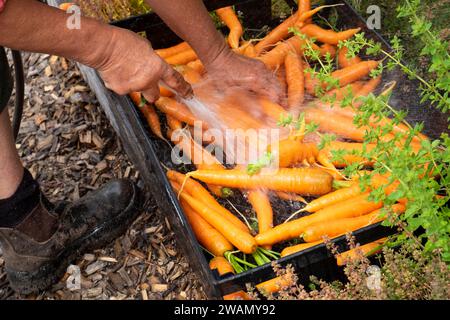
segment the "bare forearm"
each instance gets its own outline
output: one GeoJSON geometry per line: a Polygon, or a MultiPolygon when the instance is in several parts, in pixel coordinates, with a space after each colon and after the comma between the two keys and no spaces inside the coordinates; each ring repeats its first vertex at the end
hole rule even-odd
{"type": "Polygon", "coordinates": [[[199,57],[203,62],[207,66],[225,51],[229,50],[222,35],[217,31],[207,10],[201,0],[173,0],[169,1],[153,0],[146,0],[155,11],[175,33],[190,44],[197,53],[199,57]]]}
{"type": "Polygon", "coordinates": [[[100,51],[106,49],[111,41],[112,34],[110,26],[91,19],[82,18],[80,28],[78,29],[68,29],[66,23],[69,16],[63,11],[49,7],[34,0],[9,0],[6,4],[4,11],[0,14],[0,45],[20,50],[53,54],[73,59],[90,66],[101,63],[99,60],[101,56],[100,51]]]}

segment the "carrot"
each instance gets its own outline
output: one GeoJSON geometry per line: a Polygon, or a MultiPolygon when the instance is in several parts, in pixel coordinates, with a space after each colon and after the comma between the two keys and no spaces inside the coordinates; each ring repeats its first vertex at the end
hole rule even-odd
{"type": "MultiPolygon", "coordinates": [[[[328,97],[338,100],[342,100],[347,97],[354,97],[358,91],[362,89],[364,85],[365,84],[361,81],[356,81],[356,82],[346,85],[345,87],[339,88],[334,89],[329,91],[323,96],[328,97]]],[[[335,109],[340,110],[340,107],[335,109]]]]}
{"type": "Polygon", "coordinates": [[[209,265],[211,270],[217,270],[220,276],[222,276],[229,273],[233,274],[235,273],[234,269],[230,263],[229,264],[228,260],[221,256],[219,256],[212,259],[211,258],[209,265]]]}
{"type": "MultiPolygon", "coordinates": [[[[382,215],[382,209],[378,209],[368,214],[357,217],[340,219],[329,221],[326,223],[316,223],[309,226],[303,231],[302,237],[305,242],[316,242],[320,240],[325,236],[332,238],[350,232],[354,231],[386,219],[386,217],[382,215]]],[[[405,206],[401,204],[397,204],[392,206],[393,213],[401,213],[405,211],[405,206]]]]}
{"type": "MultiPolygon", "coordinates": [[[[185,135],[178,141],[172,141],[175,143],[183,150],[184,155],[189,156],[194,165],[199,169],[226,170],[223,166],[211,153],[206,150],[200,145],[195,142],[191,137],[185,135]]],[[[224,188],[217,185],[213,185],[209,184],[207,186],[210,191],[215,195],[219,197],[227,197],[231,195],[232,191],[228,188],[224,188]]],[[[173,137],[172,132],[169,132],[169,137],[173,137]]]]}
{"type": "Polygon", "coordinates": [[[356,94],[356,96],[366,96],[370,93],[372,93],[381,82],[382,78],[381,75],[375,78],[372,78],[368,81],[366,83],[356,94]]]}
{"type": "MultiPolygon", "coordinates": [[[[331,73],[331,77],[337,80],[339,87],[343,87],[355,81],[359,80],[368,75],[374,69],[379,65],[377,61],[370,60],[368,61],[363,61],[345,68],[337,70],[331,73]]],[[[316,78],[312,79],[309,73],[305,75],[307,77],[306,88],[307,92],[313,95],[316,91],[316,87],[320,86],[324,89],[328,89],[326,88],[330,85],[326,83],[319,84],[319,80],[316,78]]]]}
{"type": "Polygon", "coordinates": [[[188,66],[184,65],[179,66],[175,67],[176,70],[181,73],[185,80],[187,82],[191,84],[195,84],[199,82],[202,78],[201,74],[192,68],[188,66]]]}
{"type": "Polygon", "coordinates": [[[166,62],[171,65],[183,65],[188,63],[197,59],[197,55],[195,51],[193,49],[190,49],[183,51],[174,55],[170,56],[166,58],[165,59],[166,62]]]}
{"type": "Polygon", "coordinates": [[[186,201],[181,200],[181,204],[185,215],[199,243],[207,250],[215,256],[222,257],[225,253],[234,249],[233,245],[215,229],[200,216],[188,205],[186,201]]]}
{"type": "Polygon", "coordinates": [[[287,94],[286,69],[284,65],[281,65],[275,72],[275,74],[280,85],[280,88],[283,96],[286,96],[287,94]]]}
{"type": "Polygon", "coordinates": [[[327,43],[323,43],[325,44],[321,45],[319,50],[321,55],[321,56],[325,57],[328,53],[330,57],[332,59],[334,59],[336,55],[336,47],[327,43]]]}
{"type": "Polygon", "coordinates": [[[250,190],[248,193],[248,201],[252,206],[256,213],[258,222],[258,229],[259,233],[265,232],[273,227],[273,213],[270,201],[266,191],[258,190],[250,190]]]}
{"type": "Polygon", "coordinates": [[[303,64],[302,60],[299,55],[291,52],[286,55],[285,62],[286,78],[288,94],[288,104],[289,108],[297,107],[302,105],[304,101],[304,93],[305,89],[304,84],[304,75],[303,64]]]}
{"type": "MultiPolygon", "coordinates": [[[[190,125],[194,125],[195,121],[198,121],[190,111],[187,106],[178,102],[174,99],[167,97],[161,97],[155,102],[155,106],[162,112],[168,114],[182,122],[186,123],[190,125]]],[[[207,125],[203,123],[204,127],[207,125]]]]}
{"type": "Polygon", "coordinates": [[[255,252],[257,248],[256,240],[247,232],[240,229],[230,222],[217,211],[207,206],[199,200],[196,199],[184,192],[183,191],[180,195],[197,213],[219,232],[238,249],[244,253],[251,254],[255,252]]]}
{"type": "Polygon", "coordinates": [[[273,49],[267,53],[257,58],[261,61],[268,67],[272,69],[275,69],[284,63],[285,58],[288,52],[291,51],[295,52],[299,54],[302,52],[302,46],[304,42],[300,37],[294,36],[279,44],[273,49]]]}
{"type": "Polygon", "coordinates": [[[169,115],[166,115],[167,124],[169,128],[173,130],[173,131],[180,130],[184,127],[183,126],[182,122],[175,118],[169,115]]]}
{"type": "Polygon", "coordinates": [[[248,57],[253,58],[257,57],[258,54],[257,53],[253,44],[249,42],[244,51],[243,54],[248,57]]]}
{"type": "Polygon", "coordinates": [[[280,191],[291,192],[303,195],[322,195],[331,191],[333,178],[327,173],[319,169],[311,168],[284,168],[271,172],[263,172],[253,175],[249,175],[241,170],[237,169],[225,170],[199,170],[188,173],[188,176],[193,177],[206,183],[216,184],[233,188],[252,189],[263,187],[271,190],[280,191]]]}
{"type": "Polygon", "coordinates": [[[290,113],[282,107],[282,106],[267,99],[260,99],[259,101],[261,107],[265,114],[276,122],[280,120],[281,117],[287,117],[290,113]]]}
{"type": "Polygon", "coordinates": [[[369,256],[377,253],[381,251],[382,246],[387,240],[387,238],[383,238],[373,242],[360,246],[345,252],[341,253],[336,256],[337,264],[338,266],[342,266],[346,264],[351,261],[359,259],[363,256],[369,256]]]}
{"type": "Polygon", "coordinates": [[[71,6],[75,5],[75,3],[67,2],[69,3],[62,3],[59,5],[59,9],[64,10],[62,11],[67,11],[71,6]]]}
{"type": "Polygon", "coordinates": [[[347,56],[348,52],[348,48],[347,47],[343,47],[339,50],[338,57],[338,62],[339,68],[345,68],[359,63],[363,60],[357,56],[352,57],[354,58],[348,58],[347,56]]]}
{"type": "MultiPolygon", "coordinates": [[[[310,11],[311,11],[311,5],[310,0],[299,0],[298,3],[298,10],[300,14],[304,14],[310,11]]],[[[307,22],[305,23],[311,23],[313,18],[309,17],[307,19],[303,19],[307,22]]]]}
{"type": "Polygon", "coordinates": [[[223,300],[253,300],[247,293],[241,290],[242,291],[239,291],[229,294],[223,296],[223,300]]]}
{"type": "Polygon", "coordinates": [[[355,197],[362,194],[359,184],[353,184],[351,187],[339,189],[316,199],[307,204],[308,205],[302,209],[305,211],[312,213],[316,212],[322,209],[355,197]]]}
{"type": "Polygon", "coordinates": [[[280,199],[289,201],[293,201],[298,202],[307,203],[305,199],[302,197],[298,195],[291,193],[282,192],[278,191],[279,192],[275,192],[275,193],[280,199]]]}
{"type": "Polygon", "coordinates": [[[192,49],[188,43],[186,42],[182,42],[174,46],[168,48],[160,49],[155,50],[155,51],[160,57],[164,59],[175,55],[185,51],[190,50],[192,49]]]}
{"type": "Polygon", "coordinates": [[[281,252],[281,257],[284,257],[304,250],[317,245],[323,243],[323,241],[316,241],[318,242],[307,243],[303,243],[296,245],[284,248],[281,252]]]}
{"type": "Polygon", "coordinates": [[[300,31],[309,37],[314,38],[323,43],[329,43],[327,44],[337,45],[341,41],[347,40],[357,33],[361,30],[360,28],[345,30],[347,31],[336,32],[332,30],[327,30],[320,27],[314,24],[306,24],[300,31]]]}
{"type": "Polygon", "coordinates": [[[161,125],[159,117],[154,109],[151,105],[145,103],[142,99],[141,93],[137,92],[131,92],[129,95],[134,103],[138,108],[145,118],[151,130],[155,135],[163,140],[165,140],[161,130],[161,125]]]}
{"type": "Polygon", "coordinates": [[[343,218],[360,216],[371,212],[382,207],[382,203],[375,203],[368,200],[369,193],[366,193],[346,200],[327,207],[320,210],[313,214],[275,226],[275,227],[268,231],[260,234],[255,237],[258,244],[262,246],[267,245],[272,245],[276,243],[298,237],[302,234],[307,227],[314,223],[321,223],[343,218]]]}
{"type": "Polygon", "coordinates": [[[284,139],[278,142],[278,145],[273,146],[271,145],[268,146],[268,152],[271,152],[273,157],[278,160],[278,165],[281,167],[288,167],[294,165],[298,163],[306,162],[312,164],[316,162],[316,158],[319,153],[317,146],[313,143],[304,143],[299,140],[292,139],[284,139]]]}
{"type": "Polygon", "coordinates": [[[342,115],[332,113],[317,109],[308,109],[305,113],[305,119],[307,123],[314,123],[319,125],[319,130],[321,131],[334,133],[344,138],[351,139],[359,142],[363,142],[366,131],[368,131],[368,127],[364,126],[357,128],[352,119],[342,115]]]}
{"type": "Polygon", "coordinates": [[[206,135],[204,131],[202,130],[201,132],[197,133],[195,131],[194,127],[190,126],[188,128],[190,133],[192,137],[198,141],[202,141],[203,144],[207,144],[208,145],[214,143],[214,137],[206,135]],[[197,134],[199,137],[194,136],[197,134]],[[199,138],[201,139],[198,139],[199,138]]]}
{"type": "Polygon", "coordinates": [[[296,12],[276,27],[271,31],[259,42],[255,46],[255,50],[257,55],[258,55],[265,50],[274,44],[287,38],[289,34],[289,28],[293,27],[296,22],[298,18],[298,12],[296,12]]]}
{"type": "Polygon", "coordinates": [[[270,294],[275,293],[294,284],[292,279],[288,276],[287,275],[283,275],[269,280],[256,285],[256,287],[261,293],[266,294],[270,294]]]}
{"type": "Polygon", "coordinates": [[[187,64],[187,66],[198,72],[199,74],[203,74],[205,70],[205,69],[202,63],[199,59],[195,59],[197,60],[192,61],[187,64]]]}
{"type": "Polygon", "coordinates": [[[154,108],[150,105],[146,104],[145,106],[140,108],[140,110],[143,114],[146,119],[149,126],[151,130],[155,135],[164,140],[165,140],[161,130],[161,126],[159,117],[156,112],[154,108]]]}
{"type": "Polygon", "coordinates": [[[364,158],[360,156],[352,154],[352,152],[356,152],[361,153],[363,150],[369,152],[373,150],[377,146],[374,144],[368,144],[344,142],[336,141],[332,141],[319,152],[319,157],[316,157],[322,165],[326,167],[330,168],[337,167],[344,167],[349,164],[358,163],[364,163],[371,166],[371,162],[364,158]],[[333,157],[333,152],[341,151],[342,150],[346,152],[342,157],[344,162],[333,161],[329,160],[333,157]]]}
{"type": "Polygon", "coordinates": [[[160,94],[160,96],[167,97],[173,97],[174,95],[174,93],[168,89],[163,86],[159,86],[160,94]]]}
{"type": "Polygon", "coordinates": [[[216,13],[221,20],[226,24],[230,31],[228,38],[228,42],[231,48],[235,49],[239,47],[240,38],[243,34],[243,29],[241,24],[238,18],[235,13],[234,9],[230,6],[216,10],[216,13]]]}
{"type": "Polygon", "coordinates": [[[184,190],[199,200],[212,209],[219,213],[230,223],[241,230],[249,233],[249,230],[245,224],[238,218],[225,208],[218,203],[215,199],[201,184],[194,180],[189,178],[186,179],[185,175],[175,171],[171,170],[167,171],[167,176],[171,181],[175,181],[184,187],[183,190],[184,190]]]}

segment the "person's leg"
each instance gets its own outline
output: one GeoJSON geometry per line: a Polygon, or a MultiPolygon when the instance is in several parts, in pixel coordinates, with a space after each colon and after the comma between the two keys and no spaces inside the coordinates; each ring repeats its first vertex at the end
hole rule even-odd
{"type": "Polygon", "coordinates": [[[0,199],[5,199],[11,197],[17,189],[22,179],[24,170],[16,149],[9,117],[8,111],[6,108],[0,115],[0,199]]]}

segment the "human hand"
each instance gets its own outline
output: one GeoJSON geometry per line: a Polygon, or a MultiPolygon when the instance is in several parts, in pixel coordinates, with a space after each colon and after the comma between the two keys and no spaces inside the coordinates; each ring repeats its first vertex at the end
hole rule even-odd
{"type": "Polygon", "coordinates": [[[192,87],[185,81],[181,75],[156,54],[147,40],[128,30],[117,28],[112,28],[112,34],[110,43],[108,49],[103,56],[94,63],[94,67],[99,71],[100,75],[104,81],[106,87],[121,95],[127,94],[134,91],[142,92],[146,100],[152,103],[158,99],[160,94],[159,85],[160,81],[184,97],[192,96],[192,87]]]}
{"type": "Polygon", "coordinates": [[[208,77],[213,80],[219,81],[223,84],[228,87],[234,86],[249,90],[259,95],[268,97],[271,101],[283,104],[283,98],[281,87],[276,77],[261,61],[236,54],[230,50],[226,50],[208,65],[206,66],[208,77]]]}

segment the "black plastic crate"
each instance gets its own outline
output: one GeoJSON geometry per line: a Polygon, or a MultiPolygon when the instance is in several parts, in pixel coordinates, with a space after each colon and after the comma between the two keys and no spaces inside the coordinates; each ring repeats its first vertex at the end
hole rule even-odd
{"type": "MultiPolygon", "coordinates": [[[[170,163],[170,149],[166,144],[150,134],[146,123],[127,96],[119,96],[105,88],[103,82],[96,71],[83,65],[79,65],[81,72],[95,93],[107,116],[122,142],[126,152],[139,171],[149,193],[157,202],[162,212],[167,216],[177,238],[177,242],[192,267],[198,274],[203,283],[205,291],[210,298],[220,298],[224,295],[245,288],[245,283],[256,284],[275,277],[270,263],[237,275],[221,277],[209,269],[208,260],[199,245],[184,215],[177,199],[167,179],[162,163],[170,163]]],[[[417,90],[419,83],[407,79],[403,73],[395,71],[384,75],[383,84],[396,79],[397,86],[392,97],[392,104],[399,109],[408,109],[410,122],[424,121],[426,126],[425,133],[434,138],[444,131],[448,131],[446,121],[447,116],[427,106],[421,105],[417,90]]],[[[312,275],[327,281],[344,279],[343,269],[337,266],[335,258],[322,244],[278,260],[282,266],[290,264],[295,267],[301,283],[307,285],[312,275]]],[[[280,22],[280,18],[272,18],[270,0],[214,0],[205,2],[209,10],[236,4],[236,9],[244,14],[244,27],[251,29],[259,29],[265,25],[273,26],[280,22]]],[[[137,32],[145,32],[155,48],[166,47],[177,43],[181,40],[153,13],[143,15],[111,23],[114,25],[137,32]]],[[[367,28],[364,20],[344,1],[326,1],[329,3],[341,3],[345,5],[322,11],[320,15],[327,16],[331,10],[335,10],[339,18],[337,23],[340,28],[360,26],[368,37],[382,43],[385,49],[389,50],[389,45],[379,34],[367,28]]],[[[373,241],[394,233],[394,230],[382,226],[378,223],[354,232],[357,242],[363,244],[373,241]]],[[[332,240],[341,252],[347,250],[348,246],[344,236],[332,240]]],[[[56,5],[63,1],[57,0],[48,0],[49,4],[56,5]]],[[[295,1],[286,1],[295,9],[295,1]]]]}

